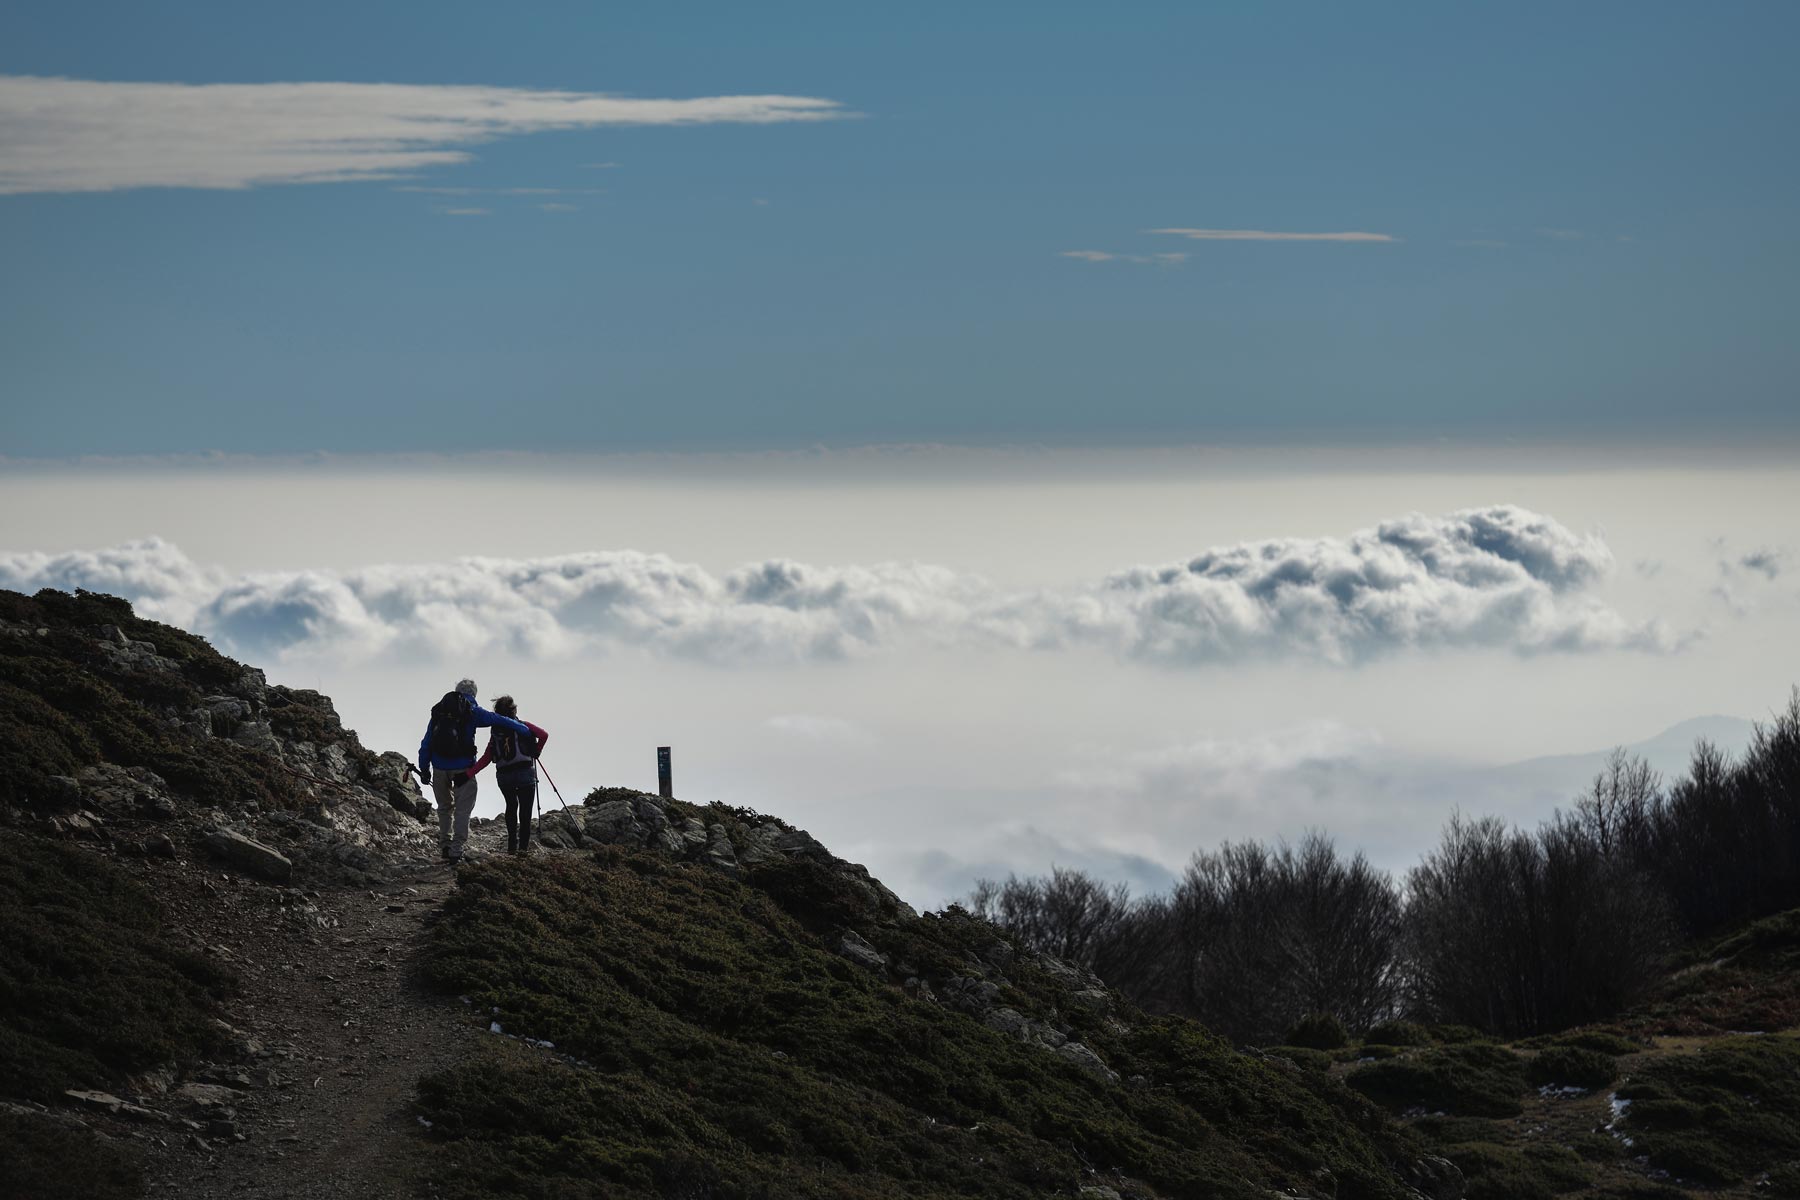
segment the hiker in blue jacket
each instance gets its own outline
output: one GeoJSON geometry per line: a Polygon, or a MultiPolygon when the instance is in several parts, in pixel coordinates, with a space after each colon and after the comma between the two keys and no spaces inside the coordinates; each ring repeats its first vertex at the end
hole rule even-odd
{"type": "Polygon", "coordinates": [[[485,727],[498,727],[529,736],[530,729],[520,721],[485,710],[476,703],[477,687],[473,680],[463,679],[434,706],[417,756],[421,779],[432,787],[438,811],[442,854],[453,864],[460,862],[467,839],[469,822],[478,788],[471,769],[476,761],[475,729],[485,727]]]}

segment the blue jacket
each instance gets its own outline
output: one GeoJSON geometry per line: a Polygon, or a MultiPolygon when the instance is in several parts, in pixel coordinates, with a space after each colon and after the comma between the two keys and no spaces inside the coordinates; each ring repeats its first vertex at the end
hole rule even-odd
{"type": "MultiPolygon", "coordinates": [[[[430,747],[435,720],[429,720],[419,750],[418,765],[422,773],[426,769],[445,771],[465,770],[474,764],[475,756],[461,757],[445,757],[431,754],[430,747]]],[[[530,734],[529,728],[523,723],[492,712],[483,708],[471,700],[468,706],[475,728],[498,726],[522,734],[530,734]]]]}

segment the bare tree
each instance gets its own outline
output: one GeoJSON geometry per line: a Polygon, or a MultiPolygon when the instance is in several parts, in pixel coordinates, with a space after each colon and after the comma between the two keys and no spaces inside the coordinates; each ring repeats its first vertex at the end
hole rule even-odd
{"type": "Polygon", "coordinates": [[[1177,943],[1185,963],[1180,995],[1184,1010],[1227,1035],[1243,1040],[1271,1040],[1311,1013],[1330,1013],[1352,1029],[1361,1029],[1391,1014],[1397,993],[1396,957],[1401,926],[1400,896],[1388,875],[1371,867],[1360,853],[1344,859],[1327,836],[1311,831],[1298,844],[1226,843],[1217,853],[1196,853],[1173,897],[1177,943]]]}

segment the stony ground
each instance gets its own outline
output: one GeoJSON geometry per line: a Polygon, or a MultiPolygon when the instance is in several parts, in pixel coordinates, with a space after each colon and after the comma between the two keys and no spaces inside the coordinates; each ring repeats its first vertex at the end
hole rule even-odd
{"type": "MultiPolygon", "coordinates": [[[[239,1033],[235,1058],[199,1075],[210,1084],[154,1094],[159,1081],[147,1079],[139,1093],[150,1106],[197,1121],[201,1130],[141,1125],[122,1131],[150,1149],[149,1194],[195,1198],[278,1197],[312,1200],[415,1196],[431,1148],[411,1107],[420,1075],[449,1066],[487,1034],[483,1023],[457,1000],[422,990],[412,969],[428,923],[453,885],[452,869],[440,862],[417,861],[390,869],[388,886],[374,889],[303,891],[259,884],[200,865],[169,864],[161,881],[163,897],[200,944],[239,973],[242,988],[227,1006],[227,1018],[239,1033]]],[[[471,840],[471,858],[503,851],[505,829],[496,823],[477,828],[471,840]]]]}

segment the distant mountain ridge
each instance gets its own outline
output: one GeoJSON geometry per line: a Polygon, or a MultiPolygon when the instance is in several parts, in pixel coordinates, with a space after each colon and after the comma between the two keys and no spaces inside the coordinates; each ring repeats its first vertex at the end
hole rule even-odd
{"type": "MultiPolygon", "coordinates": [[[[1756,723],[1742,718],[1716,714],[1686,719],[1643,741],[1621,747],[1628,755],[1644,759],[1668,783],[1686,773],[1696,742],[1705,739],[1733,759],[1742,753],[1753,737],[1756,723]]],[[[1494,768],[1490,774],[1498,784],[1531,790],[1534,797],[1564,807],[1590,784],[1614,750],[1610,748],[1562,755],[1541,756],[1494,768]]]]}

